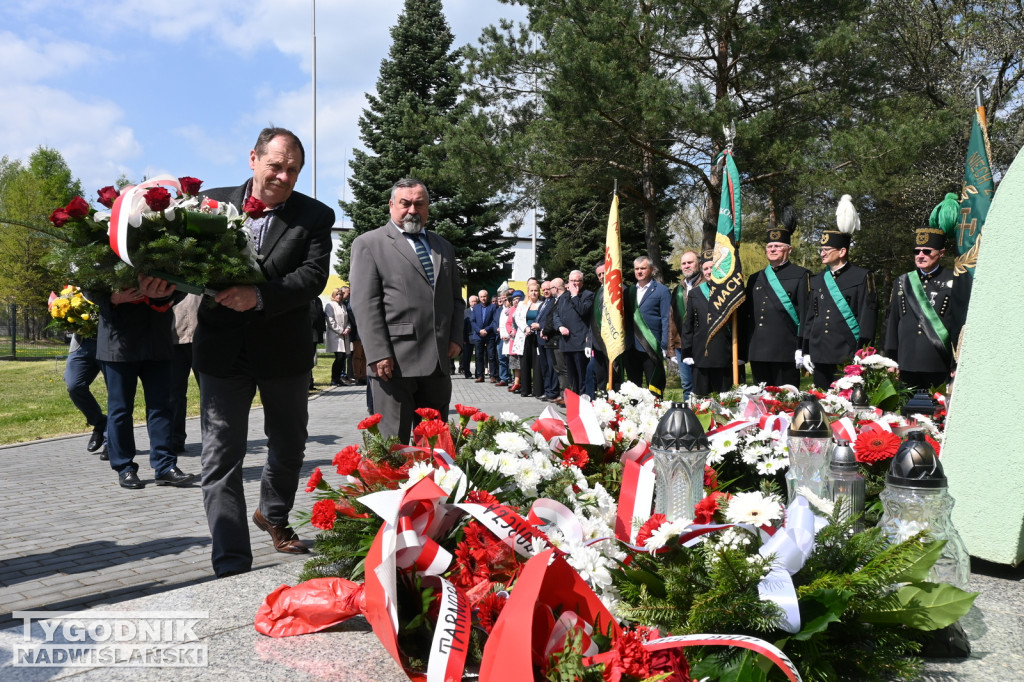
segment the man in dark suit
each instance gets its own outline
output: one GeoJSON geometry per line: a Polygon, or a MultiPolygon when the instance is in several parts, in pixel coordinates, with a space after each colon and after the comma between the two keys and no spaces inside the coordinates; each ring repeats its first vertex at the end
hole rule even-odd
{"type": "Polygon", "coordinates": [[[625,367],[629,380],[641,386],[648,386],[653,393],[660,396],[664,390],[665,382],[664,357],[668,347],[668,333],[671,304],[669,292],[666,286],[653,279],[653,266],[647,256],[640,256],[634,260],[634,273],[638,284],[630,287],[626,299],[626,323],[632,330],[632,343],[628,343],[625,355],[625,367]]]}
{"type": "Polygon", "coordinates": [[[297,554],[309,551],[288,525],[307,439],[307,389],[315,352],[310,319],[310,301],[324,289],[328,276],[334,211],[320,202],[293,190],[304,161],[304,150],[298,137],[281,127],[262,130],[249,157],[253,176],[240,187],[217,188],[204,193],[208,198],[231,202],[240,209],[251,196],[263,202],[268,209],[262,216],[247,219],[265,281],[258,284],[228,287],[215,295],[216,306],[200,305],[194,341],[194,367],[199,381],[203,438],[202,487],[212,538],[212,561],[217,577],[249,571],[252,559],[242,479],[251,404],[257,389],[262,399],[268,456],[263,468],[259,502],[252,518],[256,526],[269,533],[274,547],[280,552],[297,554]]]}
{"type": "Polygon", "coordinates": [[[543,395],[542,400],[553,401],[561,398],[558,386],[558,376],[555,368],[554,351],[546,335],[549,328],[553,334],[553,314],[557,298],[553,294],[553,289],[551,281],[544,281],[541,285],[542,304],[538,312],[537,319],[539,362],[543,384],[543,395]]]}
{"type": "Polygon", "coordinates": [[[683,356],[682,365],[692,367],[692,393],[698,396],[706,396],[713,392],[723,392],[728,390],[732,383],[732,330],[731,325],[725,325],[709,340],[711,312],[710,289],[712,261],[708,259],[701,264],[702,280],[688,292],[685,308],[686,312],[681,331],[681,352],[683,356]]]}
{"type": "Polygon", "coordinates": [[[374,407],[383,416],[378,428],[383,436],[397,435],[402,443],[408,443],[417,407],[435,408],[447,420],[451,393],[451,380],[447,362],[460,354],[465,303],[461,297],[460,276],[451,244],[436,234],[425,230],[429,209],[429,195],[424,183],[407,177],[394,185],[389,203],[391,219],[386,225],[356,238],[351,247],[352,303],[366,354],[374,407]]]}
{"type": "Polygon", "coordinates": [[[463,347],[460,362],[460,370],[465,379],[470,379],[474,376],[471,370],[471,366],[474,350],[474,346],[471,341],[472,331],[472,311],[479,303],[479,298],[475,295],[470,295],[468,301],[468,305],[464,312],[463,339],[463,347]]]}
{"type": "Polygon", "coordinates": [[[490,368],[490,379],[492,383],[498,383],[498,373],[497,346],[498,338],[497,323],[500,310],[497,306],[489,302],[489,294],[487,290],[480,290],[478,295],[479,303],[473,307],[470,318],[471,326],[470,340],[474,344],[476,351],[476,363],[475,374],[477,384],[485,381],[485,369],[490,368]]]}
{"type": "Polygon", "coordinates": [[[568,388],[579,395],[583,392],[586,375],[586,361],[584,351],[586,344],[590,318],[593,309],[594,293],[582,289],[583,281],[583,273],[577,269],[570,273],[565,295],[560,297],[554,313],[556,326],[561,336],[560,346],[566,365],[568,388]]]}

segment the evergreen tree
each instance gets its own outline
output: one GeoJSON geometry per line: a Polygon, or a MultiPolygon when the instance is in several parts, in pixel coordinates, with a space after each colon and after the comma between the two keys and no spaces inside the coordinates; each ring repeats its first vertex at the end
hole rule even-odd
{"type": "Polygon", "coordinates": [[[461,53],[450,48],[454,38],[442,11],[442,0],[408,0],[391,33],[393,40],[388,59],[383,60],[375,94],[368,94],[369,107],[363,111],[359,121],[361,139],[369,152],[354,150],[351,181],[353,201],[339,203],[352,222],[354,230],[344,235],[339,252],[338,274],[347,277],[349,247],[355,236],[384,225],[389,220],[388,205],[392,184],[403,177],[415,177],[426,183],[431,198],[429,226],[452,243],[466,279],[495,273],[506,260],[511,240],[503,238],[499,223],[502,205],[489,201],[487,187],[475,182],[463,182],[463,173],[451,165],[445,146],[446,133],[458,128],[469,109],[459,101],[461,53]]]}

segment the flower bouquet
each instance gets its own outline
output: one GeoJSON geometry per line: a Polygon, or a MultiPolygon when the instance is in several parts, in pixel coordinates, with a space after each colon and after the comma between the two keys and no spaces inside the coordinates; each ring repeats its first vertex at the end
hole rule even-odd
{"type": "Polygon", "coordinates": [[[258,199],[250,198],[242,212],[232,204],[198,197],[201,181],[190,177],[159,176],[135,186],[127,186],[119,192],[111,185],[98,191],[98,202],[110,211],[96,211],[82,197],[75,197],[67,206],[56,209],[50,214],[50,221],[56,230],[59,242],[54,251],[56,259],[75,273],[76,280],[86,289],[112,290],[136,285],[137,273],[157,276],[177,284],[179,288],[190,293],[201,293],[233,284],[249,284],[262,281],[263,276],[256,260],[251,237],[244,225],[246,218],[259,218],[266,208],[258,199]]]}
{"type": "Polygon", "coordinates": [[[67,285],[59,295],[51,292],[48,307],[52,319],[49,328],[69,333],[75,333],[84,338],[91,338],[96,336],[98,327],[99,310],[97,305],[87,299],[78,287],[67,285]]]}

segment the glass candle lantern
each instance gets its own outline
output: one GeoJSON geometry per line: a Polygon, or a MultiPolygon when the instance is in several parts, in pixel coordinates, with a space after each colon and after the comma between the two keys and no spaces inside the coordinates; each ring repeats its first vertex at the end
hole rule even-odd
{"type": "Polygon", "coordinates": [[[965,546],[951,519],[951,511],[955,502],[948,492],[947,481],[938,458],[921,431],[912,431],[893,459],[886,480],[886,486],[880,495],[884,510],[879,526],[884,534],[893,542],[901,542],[923,530],[934,540],[947,540],[940,557],[930,570],[930,580],[945,582],[966,590],[970,571],[970,560],[965,546]]]}
{"type": "Polygon", "coordinates": [[[788,443],[790,466],[786,474],[788,500],[789,504],[804,490],[817,497],[827,500],[831,499],[828,476],[833,444],[831,430],[827,416],[816,397],[808,394],[794,411],[793,417],[788,431],[788,443]]]}
{"type": "Polygon", "coordinates": [[[651,440],[651,450],[654,456],[656,479],[655,513],[664,514],[669,521],[694,518],[694,506],[704,498],[704,473],[706,460],[710,450],[703,426],[692,411],[681,403],[673,403],[669,411],[664,414],[651,440]]]}
{"type": "MultiPolygon", "coordinates": [[[[859,469],[855,454],[848,441],[838,440],[833,450],[830,468],[830,490],[833,502],[838,505],[842,504],[840,518],[846,520],[853,516],[859,516],[863,514],[865,505],[866,487],[865,480],[859,469]]],[[[864,528],[863,521],[859,520],[854,523],[854,532],[861,532],[864,528]]]]}

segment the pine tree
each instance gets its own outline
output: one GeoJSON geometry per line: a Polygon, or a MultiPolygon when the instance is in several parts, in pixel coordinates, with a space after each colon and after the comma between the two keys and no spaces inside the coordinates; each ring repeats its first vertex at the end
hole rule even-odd
{"type": "Polygon", "coordinates": [[[369,105],[359,119],[361,139],[369,152],[354,149],[351,181],[353,201],[338,203],[351,219],[354,229],[343,236],[337,269],[341,276],[347,277],[349,247],[354,237],[387,223],[390,190],[396,180],[412,176],[425,182],[430,193],[430,226],[452,243],[466,279],[495,273],[507,257],[511,240],[501,237],[501,205],[488,199],[487,187],[475,182],[460,182],[461,172],[450,164],[445,145],[446,134],[457,128],[468,115],[468,105],[459,101],[461,53],[451,49],[453,35],[443,14],[441,0],[408,0],[391,33],[393,41],[388,58],[382,62],[376,93],[367,95],[369,105]]]}

